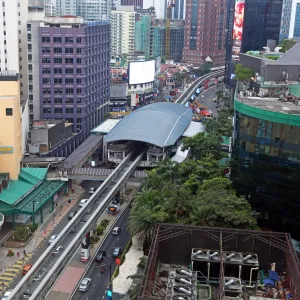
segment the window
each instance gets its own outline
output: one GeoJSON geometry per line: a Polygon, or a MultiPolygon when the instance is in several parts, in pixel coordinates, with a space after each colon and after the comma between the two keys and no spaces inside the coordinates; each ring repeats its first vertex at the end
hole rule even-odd
{"type": "Polygon", "coordinates": [[[77,64],[81,64],[81,58],[77,58],[76,60],[77,64]]]}
{"type": "Polygon", "coordinates": [[[66,37],[65,39],[65,43],[73,43],[73,37],[66,37]]]}
{"type": "Polygon", "coordinates": [[[42,47],[42,53],[50,53],[50,48],[48,47],[42,47]]]}
{"type": "Polygon", "coordinates": [[[54,98],[54,104],[62,104],[62,99],[60,98],[54,98]]]}
{"type": "Polygon", "coordinates": [[[77,54],[81,54],[82,53],[82,49],[81,48],[77,48],[76,50],[77,54]]]}
{"type": "Polygon", "coordinates": [[[66,78],[65,81],[66,84],[73,84],[73,78],[66,78]]]}
{"type": "Polygon", "coordinates": [[[54,68],[54,74],[62,74],[62,68],[54,68]]]}
{"type": "Polygon", "coordinates": [[[62,84],[62,78],[54,78],[54,84],[62,84]]]}
{"type": "Polygon", "coordinates": [[[32,54],[28,54],[28,61],[31,61],[32,59],[32,54]]]}
{"type": "Polygon", "coordinates": [[[50,84],[51,83],[50,78],[43,78],[42,80],[43,84],[50,84]]]}
{"type": "Polygon", "coordinates": [[[6,108],[6,116],[12,116],[13,114],[13,108],[6,108]]]}
{"type": "Polygon", "coordinates": [[[66,108],[66,113],[69,114],[73,114],[73,108],[66,108]]]}
{"type": "Polygon", "coordinates": [[[73,98],[66,98],[65,101],[66,104],[73,104],[73,98]]]}
{"type": "Polygon", "coordinates": [[[31,41],[31,34],[27,34],[27,41],[31,41]]]}
{"type": "Polygon", "coordinates": [[[55,114],[62,114],[62,108],[55,108],[54,111],[55,114]]]}
{"type": "Polygon", "coordinates": [[[81,94],[82,92],[81,88],[77,88],[77,94],[81,94]]]}
{"type": "Polygon", "coordinates": [[[62,52],[62,48],[56,48],[55,46],[54,51],[54,53],[57,54],[61,54],[62,52]]]}
{"type": "Polygon", "coordinates": [[[28,44],[28,51],[31,52],[32,50],[32,44],[28,44]]]}
{"type": "Polygon", "coordinates": [[[62,38],[60,37],[54,37],[53,40],[54,43],[61,43],[62,42],[62,38]]]}
{"type": "MultiPolygon", "coordinates": [[[[42,42],[45,43],[50,43],[50,37],[42,37],[42,42]]],[[[29,35],[29,34],[28,33],[28,35],[29,35]]],[[[30,36],[31,36],[31,35],[30,34],[30,36]]]]}
{"type": "Polygon", "coordinates": [[[42,58],[42,63],[46,64],[50,64],[51,63],[51,59],[49,58],[42,58]]]}
{"type": "Polygon", "coordinates": [[[65,63],[68,64],[73,64],[73,58],[65,58],[65,63]]]}
{"type": "Polygon", "coordinates": [[[66,68],[65,71],[66,74],[73,74],[73,68],[66,68]]]}
{"type": "Polygon", "coordinates": [[[31,24],[27,24],[27,31],[31,31],[31,24]]]}
{"type": "Polygon", "coordinates": [[[66,94],[73,94],[73,89],[69,88],[68,87],[65,91],[66,94]]]}
{"type": "Polygon", "coordinates": [[[76,82],[77,84],[81,84],[81,79],[79,78],[77,78],[76,82]]]}
{"type": "Polygon", "coordinates": [[[54,58],[54,64],[61,64],[62,62],[62,58],[54,58]]]}
{"type": "Polygon", "coordinates": [[[65,53],[68,54],[72,54],[73,52],[73,48],[65,48],[65,53]]]}
{"type": "Polygon", "coordinates": [[[43,74],[50,74],[51,73],[51,69],[47,68],[43,68],[42,71],[43,74]]]}
{"type": "Polygon", "coordinates": [[[76,43],[81,43],[81,38],[76,37],[78,38],[76,38],[76,43]]]}
{"type": "Polygon", "coordinates": [[[81,74],[81,72],[82,70],[78,68],[77,69],[77,74],[81,74]]]}

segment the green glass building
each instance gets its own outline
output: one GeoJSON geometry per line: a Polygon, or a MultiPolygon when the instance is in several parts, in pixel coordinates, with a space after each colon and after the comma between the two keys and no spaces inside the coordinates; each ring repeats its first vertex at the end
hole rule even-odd
{"type": "Polygon", "coordinates": [[[293,84],[288,86],[286,82],[261,83],[260,88],[268,92],[263,96],[251,92],[255,88],[244,90],[239,82],[235,94],[234,105],[235,113],[233,146],[232,155],[232,168],[231,177],[238,192],[244,195],[259,214],[259,225],[267,227],[274,230],[291,232],[294,237],[300,238],[300,84],[293,84]]]}
{"type": "Polygon", "coordinates": [[[135,30],[135,52],[146,56],[146,60],[147,59],[151,56],[152,56],[152,42],[153,38],[152,23],[152,16],[150,15],[138,15],[137,13],[136,17],[135,30]]]}

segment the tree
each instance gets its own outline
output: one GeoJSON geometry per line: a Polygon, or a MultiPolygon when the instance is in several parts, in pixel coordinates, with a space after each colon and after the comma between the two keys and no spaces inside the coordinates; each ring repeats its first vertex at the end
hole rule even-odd
{"type": "Polygon", "coordinates": [[[281,52],[285,53],[286,52],[291,48],[297,43],[297,41],[293,39],[285,39],[278,45],[283,48],[280,49],[280,53],[281,52]]]}
{"type": "Polygon", "coordinates": [[[190,215],[190,220],[194,225],[225,227],[234,228],[255,229],[257,225],[256,220],[252,213],[251,207],[245,198],[237,196],[233,193],[223,189],[209,189],[207,190],[202,190],[195,196],[194,201],[193,210],[190,215]]]}
{"type": "Polygon", "coordinates": [[[232,191],[233,193],[232,183],[230,180],[224,177],[214,177],[216,178],[209,179],[204,181],[201,187],[202,192],[203,191],[210,190],[221,190],[232,191]]]}
{"type": "Polygon", "coordinates": [[[218,114],[217,118],[215,119],[210,119],[206,121],[206,129],[207,133],[211,134],[212,133],[217,133],[222,136],[226,136],[227,137],[232,135],[233,130],[232,119],[233,115],[233,111],[230,109],[221,109],[218,114]]]}
{"type": "Polygon", "coordinates": [[[221,157],[221,139],[219,135],[217,134],[212,133],[207,135],[204,134],[206,133],[198,133],[193,137],[189,137],[183,140],[183,151],[189,149],[190,149],[191,155],[194,159],[200,159],[208,154],[217,159],[221,157]]]}
{"type": "Polygon", "coordinates": [[[235,68],[236,80],[241,81],[249,81],[254,74],[253,70],[240,64],[236,64],[235,68]]]}

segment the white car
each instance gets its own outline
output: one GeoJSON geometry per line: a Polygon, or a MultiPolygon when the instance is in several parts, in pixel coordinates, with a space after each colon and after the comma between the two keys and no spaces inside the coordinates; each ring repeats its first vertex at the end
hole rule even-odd
{"type": "Polygon", "coordinates": [[[81,201],[80,199],[79,206],[79,207],[83,207],[88,201],[88,199],[82,199],[81,201]]]}
{"type": "Polygon", "coordinates": [[[89,194],[94,194],[95,190],[95,188],[91,187],[89,191],[89,194]]]}
{"type": "Polygon", "coordinates": [[[92,280],[91,278],[84,278],[81,282],[79,287],[79,291],[85,292],[88,291],[89,286],[92,280]]]}
{"type": "Polygon", "coordinates": [[[8,290],[8,292],[7,290],[1,299],[3,300],[7,300],[12,292],[14,290],[8,290]]]}
{"type": "Polygon", "coordinates": [[[54,242],[57,237],[57,235],[52,235],[49,240],[49,245],[50,245],[54,242]]]}
{"type": "Polygon", "coordinates": [[[63,248],[63,246],[61,245],[57,247],[53,253],[55,255],[59,253],[63,248]]]}

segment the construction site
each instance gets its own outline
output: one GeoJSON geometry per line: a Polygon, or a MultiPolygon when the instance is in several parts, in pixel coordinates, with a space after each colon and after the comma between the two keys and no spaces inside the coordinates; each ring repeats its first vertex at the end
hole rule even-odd
{"type": "Polygon", "coordinates": [[[226,228],[202,227],[168,224],[156,224],[148,257],[149,257],[138,299],[143,300],[172,300],[217,299],[221,300],[240,299],[258,300],[263,299],[281,299],[300,300],[300,262],[289,234],[263,231],[246,230],[226,228]]]}

